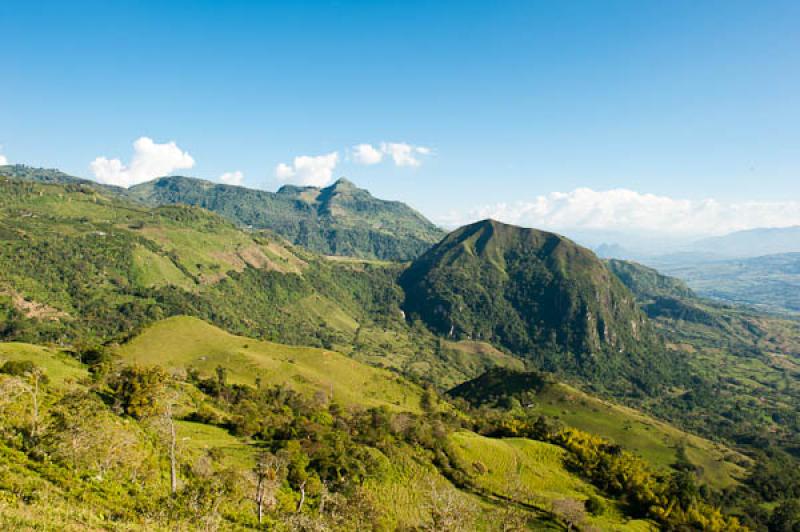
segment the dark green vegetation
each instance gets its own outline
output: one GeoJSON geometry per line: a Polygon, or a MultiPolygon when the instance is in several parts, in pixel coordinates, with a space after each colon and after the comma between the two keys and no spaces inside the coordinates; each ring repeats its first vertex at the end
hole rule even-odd
{"type": "Polygon", "coordinates": [[[348,256],[372,259],[405,260],[417,257],[446,234],[417,212],[401,202],[381,200],[343,178],[327,188],[284,186],[277,193],[215,183],[188,177],[164,177],[126,189],[111,187],[66,175],[56,170],[39,169],[16,165],[0,167],[0,174],[15,178],[54,184],[82,184],[147,206],[180,205],[198,206],[221,215],[241,227],[269,230],[295,244],[320,254],[348,256]]]}
{"type": "Polygon", "coordinates": [[[712,506],[737,515],[755,530],[790,520],[800,484],[796,474],[798,331],[795,323],[701,300],[680,283],[633,264],[600,262],[592,253],[556,235],[485,222],[455,232],[412,264],[322,257],[265,230],[248,229],[208,210],[179,205],[149,207],[115,189],[73,182],[54,172],[46,179],[0,179],[0,384],[5,387],[0,444],[0,524],[4,528],[56,527],[172,529],[201,521],[207,528],[257,527],[256,495],[261,478],[264,523],[281,528],[325,527],[336,529],[474,529],[567,528],[645,530],[657,523],[664,528],[734,529],[712,506]],[[464,393],[450,402],[437,394],[483,375],[464,393]],[[169,471],[173,455],[176,474],[174,495],[169,471]],[[170,453],[172,427],[176,435],[176,452],[170,453]]]}
{"type": "Polygon", "coordinates": [[[152,206],[170,204],[183,204],[199,206],[220,214],[241,225],[271,230],[293,243],[322,254],[396,260],[403,260],[416,257],[444,236],[443,232],[420,214],[401,202],[379,200],[345,179],[341,179],[326,188],[285,186],[275,193],[217,184],[195,179],[179,177],[167,177],[133,187],[129,191],[130,196],[152,206]]]}
{"type": "Polygon", "coordinates": [[[630,293],[592,252],[559,235],[511,226],[488,220],[456,230],[414,262],[402,275],[400,281],[406,293],[405,310],[412,316],[418,316],[432,329],[451,338],[484,340],[503,346],[541,369],[576,376],[601,388],[636,394],[651,393],[670,381],[681,362],[667,353],[630,293]]]}

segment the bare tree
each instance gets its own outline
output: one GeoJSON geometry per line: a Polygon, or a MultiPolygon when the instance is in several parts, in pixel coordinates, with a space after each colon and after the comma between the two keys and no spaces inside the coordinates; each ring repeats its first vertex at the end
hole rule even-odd
{"type": "Polygon", "coordinates": [[[586,519],[585,506],[583,502],[575,499],[568,498],[553,501],[552,506],[552,511],[567,523],[567,531],[571,531],[575,527],[579,526],[586,519]]]}
{"type": "Polygon", "coordinates": [[[253,471],[256,479],[255,499],[259,524],[263,523],[263,514],[265,504],[273,505],[275,501],[274,496],[283,479],[287,462],[285,457],[276,455],[265,451],[260,453],[257,457],[256,464],[253,471]]]}
{"type": "Polygon", "coordinates": [[[44,377],[43,371],[40,368],[36,367],[26,374],[28,382],[29,390],[32,400],[32,421],[31,436],[34,440],[38,437],[39,431],[39,420],[40,414],[39,410],[40,402],[40,385],[44,377]]]}
{"type": "Polygon", "coordinates": [[[510,500],[508,504],[505,504],[499,513],[499,529],[503,532],[514,532],[526,530],[529,516],[527,512],[522,509],[517,505],[520,503],[527,503],[528,495],[517,468],[506,475],[504,492],[510,500]]]}
{"type": "Polygon", "coordinates": [[[298,513],[301,511],[305,501],[306,496],[306,492],[305,488],[306,486],[307,480],[303,480],[300,485],[299,488],[301,495],[301,497],[298,503],[296,511],[298,513]]]}
{"type": "Polygon", "coordinates": [[[176,448],[177,444],[176,431],[173,415],[173,401],[171,397],[165,400],[165,404],[163,416],[164,422],[166,423],[169,433],[169,450],[170,472],[170,480],[171,492],[173,496],[177,493],[177,465],[176,448]]]}
{"type": "Polygon", "coordinates": [[[449,485],[440,485],[431,481],[428,490],[426,505],[430,516],[430,521],[423,526],[423,530],[438,531],[447,530],[452,532],[471,530],[474,523],[474,507],[468,504],[465,496],[449,485]]]}

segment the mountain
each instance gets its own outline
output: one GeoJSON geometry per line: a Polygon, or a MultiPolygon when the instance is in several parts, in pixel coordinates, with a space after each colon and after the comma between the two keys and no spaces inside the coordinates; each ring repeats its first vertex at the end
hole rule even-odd
{"type": "Polygon", "coordinates": [[[601,387],[618,388],[659,386],[672,363],[661,357],[659,341],[647,319],[637,306],[634,296],[592,252],[559,235],[485,220],[456,230],[414,262],[400,277],[406,295],[404,309],[412,317],[418,317],[434,330],[449,337],[483,340],[499,345],[532,362],[541,369],[582,377],[601,387]]]}
{"type": "Polygon", "coordinates": [[[636,256],[635,252],[629,250],[623,246],[615,243],[603,243],[593,249],[598,257],[605,259],[615,258],[618,259],[630,259],[636,256]]]}
{"type": "Polygon", "coordinates": [[[222,215],[240,225],[258,229],[270,229],[293,243],[318,253],[390,260],[407,260],[417,256],[443,237],[445,233],[417,212],[401,202],[380,200],[344,178],[325,188],[284,186],[277,193],[219,184],[187,177],[164,177],[153,181],[132,187],[128,192],[130,197],[149,205],[183,204],[199,206],[222,215]]]}
{"type": "Polygon", "coordinates": [[[718,257],[737,258],[755,257],[765,255],[800,252],[800,225],[780,228],[760,228],[735,232],[722,236],[703,239],[695,242],[690,246],[694,252],[710,253],[718,257]]]}
{"type": "Polygon", "coordinates": [[[684,281],[661,274],[655,269],[631,261],[615,259],[605,261],[610,270],[640,299],[662,297],[692,298],[696,296],[684,281]]]}
{"type": "Polygon", "coordinates": [[[408,260],[418,256],[443,237],[445,232],[403,202],[381,200],[343,178],[326,188],[285,186],[275,192],[221,184],[190,177],[174,176],[164,177],[126,189],[102,184],[69,175],[54,169],[33,168],[22,165],[0,166],[0,175],[25,180],[53,184],[89,186],[118,197],[152,207],[181,204],[201,207],[221,215],[240,226],[252,229],[268,229],[293,243],[320,254],[387,260],[408,260]]]}
{"type": "Polygon", "coordinates": [[[0,177],[0,340],[82,346],[121,342],[157,319],[177,315],[190,315],[210,322],[232,333],[297,345],[335,347],[360,361],[387,367],[444,389],[496,365],[517,366],[522,362],[480,342],[441,342],[426,330],[412,330],[402,317],[403,292],[395,280],[404,266],[398,263],[329,259],[294,246],[269,231],[244,230],[219,215],[197,207],[177,206],[147,207],[89,183],[54,184],[0,177]]]}

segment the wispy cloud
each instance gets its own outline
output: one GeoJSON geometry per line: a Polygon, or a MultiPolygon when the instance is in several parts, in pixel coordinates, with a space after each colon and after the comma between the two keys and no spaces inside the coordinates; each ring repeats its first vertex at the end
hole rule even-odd
{"type": "Polygon", "coordinates": [[[134,153],[128,166],[124,165],[119,158],[109,159],[103,156],[98,157],[90,163],[90,168],[96,179],[102,183],[127,187],[169,174],[176,170],[192,168],[195,162],[188,152],[181,150],[174,141],[161,144],[155,143],[151,138],[141,137],[133,143],[134,153]]]}
{"type": "Polygon", "coordinates": [[[225,184],[238,186],[242,183],[244,176],[242,171],[234,171],[232,172],[226,172],[219,176],[219,181],[225,184]]]}
{"type": "Polygon", "coordinates": [[[333,179],[333,173],[339,161],[339,156],[338,152],[331,152],[331,153],[315,156],[304,155],[295,157],[292,164],[281,163],[276,166],[275,173],[276,177],[283,182],[305,186],[314,186],[321,187],[330,183],[333,179]]]}
{"type": "Polygon", "coordinates": [[[2,155],[0,155],[0,166],[6,165],[8,164],[8,160],[6,156],[2,155]]]}
{"type": "Polygon", "coordinates": [[[524,201],[486,205],[467,212],[452,212],[439,218],[440,223],[451,226],[460,225],[480,219],[488,218],[523,226],[555,230],[611,230],[635,233],[650,232],[656,234],[679,236],[697,236],[722,234],[734,231],[762,227],[782,227],[800,224],[800,201],[756,202],[722,202],[712,199],[697,200],[679,199],[623,189],[597,191],[587,188],[580,188],[569,192],[555,192],[524,201]]]}

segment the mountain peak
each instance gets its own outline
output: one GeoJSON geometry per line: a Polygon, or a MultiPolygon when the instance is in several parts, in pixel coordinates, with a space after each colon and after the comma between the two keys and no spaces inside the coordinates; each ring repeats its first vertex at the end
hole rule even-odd
{"type": "Polygon", "coordinates": [[[578,376],[597,375],[612,366],[618,372],[608,384],[623,389],[637,382],[653,381],[639,369],[652,366],[651,353],[660,353],[660,346],[630,292],[591,251],[553,233],[510,225],[487,218],[456,230],[411,264],[401,275],[400,281],[405,293],[404,310],[412,319],[419,318],[434,330],[451,338],[479,340],[497,344],[545,369],[578,376]]]}
{"type": "Polygon", "coordinates": [[[354,189],[359,188],[352,182],[345,177],[341,177],[331,185],[327,188],[340,189],[354,189]]]}

